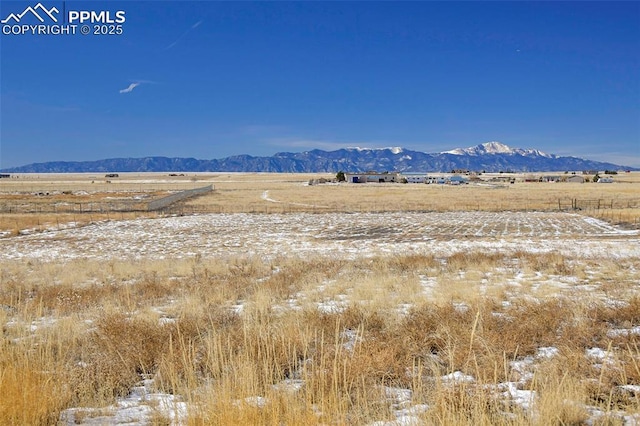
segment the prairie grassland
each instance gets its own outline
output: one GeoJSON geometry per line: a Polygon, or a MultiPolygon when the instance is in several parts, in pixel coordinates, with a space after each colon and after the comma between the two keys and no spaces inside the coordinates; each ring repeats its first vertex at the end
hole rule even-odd
{"type": "Polygon", "coordinates": [[[428,255],[405,255],[353,260],[330,257],[299,259],[288,257],[265,262],[251,257],[228,259],[202,258],[162,261],[1,262],[0,317],[4,331],[0,348],[0,419],[11,424],[53,424],[62,416],[71,424],[94,420],[108,425],[127,418],[115,403],[147,378],[150,393],[174,395],[175,405],[158,408],[151,399],[139,403],[148,409],[146,420],[192,424],[383,424],[392,420],[442,424],[538,424],[619,423],[639,416],[640,354],[638,343],[640,318],[639,271],[637,258],[603,261],[521,252],[507,254],[474,252],[438,258],[428,255]]]}
{"type": "MultiPolygon", "coordinates": [[[[305,185],[318,175],[221,174],[197,178],[215,185],[215,192],[189,201],[180,207],[185,212],[225,213],[194,217],[152,218],[108,217],[110,221],[66,230],[61,216],[23,215],[26,220],[61,223],[51,231],[29,235],[6,235],[0,241],[0,424],[360,424],[367,425],[434,424],[488,425],[633,424],[640,422],[640,261],[637,233],[574,215],[557,214],[558,198],[614,200],[626,206],[599,210],[620,215],[608,221],[637,223],[638,181],[612,184],[527,184],[451,187],[420,185],[305,185]],[[403,212],[439,212],[418,223],[418,213],[403,221],[403,212]],[[550,213],[494,214],[490,212],[533,210],[550,213]],[[335,212],[364,212],[345,219],[335,212]]],[[[8,218],[9,230],[21,228],[8,218]]],[[[92,185],[83,179],[76,188],[92,185]]]]}
{"type": "MultiPolygon", "coordinates": [[[[616,223],[640,224],[640,173],[629,173],[620,176],[615,184],[577,183],[527,183],[519,181],[512,185],[504,183],[483,183],[458,186],[414,184],[333,184],[307,185],[308,180],[321,178],[332,179],[331,175],[259,175],[220,175],[213,179],[216,189],[213,193],[188,201],[184,207],[187,212],[258,212],[262,213],[315,212],[451,211],[549,211],[572,208],[572,200],[590,201],[589,207],[582,210],[586,214],[616,223]]],[[[524,179],[520,174],[517,179],[524,179]]]]}
{"type": "Polygon", "coordinates": [[[413,184],[349,184],[304,186],[304,182],[265,182],[259,180],[244,182],[217,182],[214,193],[192,200],[188,204],[202,211],[236,212],[253,210],[263,212],[267,209],[274,211],[356,211],[406,211],[410,210],[431,211],[479,210],[484,211],[527,210],[558,210],[558,200],[585,199],[603,199],[602,208],[609,206],[612,200],[620,205],[629,206],[625,201],[638,200],[638,183],[598,184],[586,184],[560,183],[556,184],[526,183],[487,185],[464,185],[460,186],[413,184]]]}
{"type": "Polygon", "coordinates": [[[167,195],[173,192],[201,187],[208,184],[209,175],[169,176],[165,173],[159,174],[121,173],[119,178],[105,178],[103,174],[87,173],[83,174],[21,174],[9,179],[0,179],[0,234],[17,235],[23,232],[41,231],[72,226],[82,226],[96,221],[109,220],[126,220],[139,217],[156,217],[157,213],[145,211],[147,202],[167,195]]]}
{"type": "MultiPolygon", "coordinates": [[[[331,184],[307,185],[310,181],[322,178],[330,180],[335,176],[328,174],[211,173],[193,173],[186,176],[171,177],[166,174],[124,174],[105,184],[105,178],[91,174],[25,175],[20,178],[0,180],[0,203],[35,202],[44,204],[94,202],[140,197],[149,198],[159,196],[169,191],[177,191],[212,184],[215,189],[212,193],[181,203],[171,209],[171,213],[211,213],[368,212],[401,211],[548,211],[571,209],[574,199],[586,204],[578,211],[613,223],[629,224],[636,226],[640,224],[640,173],[621,173],[614,184],[576,183],[523,183],[524,175],[513,175],[518,181],[512,185],[504,183],[484,183],[458,186],[413,184],[331,184]],[[50,193],[47,197],[38,196],[41,193],[50,193]]],[[[86,214],[57,213],[49,211],[40,215],[14,213],[0,213],[0,232],[16,234],[25,229],[45,229],[67,223],[85,224],[99,220],[129,219],[134,215],[120,212],[93,212],[86,214]]],[[[143,212],[135,212],[138,217],[157,216],[143,212]]],[[[487,180],[500,175],[483,175],[487,180]]]]}

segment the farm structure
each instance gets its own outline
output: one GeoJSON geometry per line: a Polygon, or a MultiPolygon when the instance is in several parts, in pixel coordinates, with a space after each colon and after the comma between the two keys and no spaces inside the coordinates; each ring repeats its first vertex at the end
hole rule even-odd
{"type": "Polygon", "coordinates": [[[457,185],[464,184],[468,183],[468,180],[465,178],[461,176],[455,175],[456,176],[452,176],[447,179],[447,183],[453,185],[457,185]]]}
{"type": "Polygon", "coordinates": [[[552,175],[546,175],[539,178],[535,180],[531,180],[527,179],[524,181],[529,182],[534,181],[556,183],[556,182],[577,183],[585,183],[585,178],[581,175],[573,174],[568,176],[552,175]]]}
{"type": "Polygon", "coordinates": [[[459,175],[447,176],[432,176],[425,174],[406,174],[402,173],[401,176],[401,182],[403,178],[408,183],[414,183],[437,184],[444,184],[457,185],[464,184],[468,183],[468,178],[463,177],[459,175]]]}
{"type": "Polygon", "coordinates": [[[424,174],[403,173],[401,176],[401,180],[402,178],[406,179],[407,183],[426,183],[428,176],[424,174]]]}
{"type": "Polygon", "coordinates": [[[353,183],[392,183],[400,181],[400,177],[399,173],[345,173],[346,182],[353,183]]]}
{"type": "Polygon", "coordinates": [[[548,182],[550,183],[561,182],[562,178],[560,175],[545,175],[540,178],[540,182],[548,182]]]}
{"type": "Polygon", "coordinates": [[[447,182],[446,181],[445,177],[435,176],[427,176],[425,182],[425,183],[430,184],[444,184],[447,182]]]}
{"type": "Polygon", "coordinates": [[[442,184],[460,185],[468,183],[468,179],[459,175],[447,176],[432,176],[422,173],[364,173],[360,174],[352,173],[345,173],[346,182],[351,183],[398,183],[402,182],[409,183],[442,184]]]}
{"type": "Polygon", "coordinates": [[[566,179],[566,182],[573,183],[583,183],[585,182],[585,178],[583,176],[577,175],[572,175],[566,179]]]}

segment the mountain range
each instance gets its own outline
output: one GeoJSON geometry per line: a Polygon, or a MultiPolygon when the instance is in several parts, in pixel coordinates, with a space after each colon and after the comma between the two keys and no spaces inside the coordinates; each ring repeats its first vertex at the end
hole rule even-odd
{"type": "Polygon", "coordinates": [[[512,148],[499,142],[488,142],[473,147],[456,149],[438,153],[427,153],[399,148],[348,148],[331,151],[313,150],[298,153],[282,152],[269,157],[258,157],[247,155],[237,155],[220,159],[202,160],[191,158],[146,157],[142,158],[117,158],[94,161],[37,163],[1,170],[6,173],[69,173],[92,172],[295,172],[303,173],[336,172],[394,171],[409,173],[434,172],[447,172],[461,169],[474,171],[497,172],[575,171],[592,170],[640,170],[630,167],[568,156],[558,156],[533,149],[512,148]]]}

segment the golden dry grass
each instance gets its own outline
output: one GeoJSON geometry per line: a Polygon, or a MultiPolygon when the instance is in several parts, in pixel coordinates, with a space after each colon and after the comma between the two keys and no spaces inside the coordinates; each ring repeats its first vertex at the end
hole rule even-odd
{"type": "Polygon", "coordinates": [[[0,231],[16,236],[22,231],[57,229],[72,224],[80,226],[96,221],[107,220],[123,220],[141,217],[156,217],[157,213],[146,211],[148,202],[178,191],[186,190],[205,185],[209,177],[193,176],[182,176],[170,177],[166,174],[123,174],[118,178],[105,178],[103,174],[28,174],[20,175],[16,178],[0,179],[0,231]]]}
{"type": "MultiPolygon", "coordinates": [[[[152,378],[157,390],[175,395],[189,404],[187,424],[361,424],[395,420],[401,409],[412,409],[413,416],[426,424],[582,424],[589,419],[596,424],[619,424],[624,416],[640,416],[640,356],[637,328],[640,324],[639,259],[607,259],[521,251],[513,253],[466,252],[443,257],[415,254],[351,260],[338,256],[262,259],[253,257],[138,260],[0,261],[0,424],[56,424],[63,409],[86,406],[85,416],[97,415],[90,408],[105,410],[144,378],[152,378]],[[509,387],[531,397],[530,409],[517,402],[509,387]],[[541,348],[556,348],[552,356],[540,355],[541,348]],[[396,396],[397,389],[409,392],[407,399],[396,396]],[[457,382],[447,377],[467,377],[457,382]]],[[[247,212],[421,210],[557,210],[559,199],[599,199],[631,204],[638,195],[639,174],[632,173],[632,182],[612,184],[517,184],[501,187],[412,185],[305,185],[316,175],[221,174],[197,177],[215,185],[215,192],[180,205],[185,212],[247,212]]],[[[12,231],[84,221],[69,215],[0,215],[0,230],[12,231]]],[[[616,222],[639,223],[637,207],[581,211],[616,222]]],[[[79,192],[92,184],[83,178],[71,183],[58,175],[51,185],[73,185],[79,192]]],[[[127,214],[83,217],[85,221],[128,219],[127,214]]],[[[158,409],[152,420],[158,425],[170,422],[158,409]]],[[[193,184],[188,176],[176,184],[193,184]]],[[[108,193],[100,189],[95,196],[104,198],[108,193]]]]}
{"type": "Polygon", "coordinates": [[[483,175],[487,182],[460,186],[413,184],[330,184],[308,185],[309,181],[320,178],[333,179],[331,174],[207,173],[170,177],[166,174],[125,174],[106,185],[104,179],[92,174],[66,175],[26,175],[21,178],[0,180],[0,205],[18,205],[22,201],[37,206],[43,213],[7,213],[0,213],[0,230],[14,235],[25,229],[42,229],[59,227],[71,222],[83,224],[99,220],[119,220],[150,215],[143,212],[125,213],[108,211],[108,205],[88,213],[55,213],[55,203],[84,203],[88,205],[129,200],[141,195],[150,199],[160,196],[170,190],[182,190],[210,184],[214,185],[214,192],[172,206],[168,213],[184,214],[210,212],[217,213],[250,212],[270,213],[309,212],[433,211],[456,211],[469,210],[492,211],[537,211],[570,210],[574,205],[581,208],[576,211],[611,222],[635,226],[640,226],[640,172],[619,174],[613,184],[583,183],[530,183],[522,181],[525,175],[517,175],[518,181],[514,184],[490,183],[491,175],[483,175]],[[42,192],[53,194],[45,197],[36,195],[42,192]]]}
{"type": "MultiPolygon", "coordinates": [[[[613,184],[535,183],[518,182],[514,185],[504,184],[465,185],[461,186],[413,184],[374,184],[306,185],[308,180],[321,177],[331,179],[332,175],[260,174],[221,175],[214,178],[216,192],[187,203],[196,209],[227,212],[240,211],[376,211],[421,210],[433,211],[476,210],[500,211],[507,210],[552,210],[558,208],[558,199],[562,200],[562,206],[571,206],[571,199],[602,200],[601,207],[609,207],[613,201],[615,205],[630,209],[629,201],[638,201],[638,188],[640,184],[640,173],[631,173],[613,184]],[[268,190],[268,198],[277,201],[269,203],[263,195],[268,190]]],[[[640,206],[633,204],[637,210],[640,206]]]]}
{"type": "Polygon", "coordinates": [[[640,325],[640,297],[635,284],[640,277],[629,263],[607,264],[547,254],[486,254],[478,252],[438,259],[418,255],[377,258],[368,261],[333,259],[278,259],[266,264],[251,258],[121,262],[73,261],[64,263],[0,262],[0,318],[4,326],[0,347],[1,387],[0,418],[16,423],[53,424],[63,409],[71,407],[106,407],[146,376],[154,378],[157,389],[177,395],[190,403],[189,424],[290,424],[367,423],[395,418],[394,403],[384,389],[407,389],[412,395],[402,406],[427,406],[418,416],[427,424],[577,424],[588,419],[588,406],[610,413],[638,414],[638,397],[621,386],[640,384],[638,334],[612,331],[640,325]],[[592,272],[595,290],[559,287],[540,296],[533,289],[510,295],[508,282],[525,270],[542,277],[569,276],[575,263],[592,272]],[[509,401],[500,385],[515,381],[522,390],[536,392],[536,415],[509,401]],[[448,383],[443,377],[456,371],[474,380],[448,383]],[[591,358],[587,351],[597,346],[608,353],[606,360],[591,358]],[[608,289],[605,276],[618,276],[615,298],[608,289]],[[487,272],[492,275],[493,295],[482,294],[487,272]],[[538,357],[539,348],[557,347],[555,357],[538,357]],[[427,294],[422,284],[425,275],[437,282],[427,294]],[[455,292],[450,287],[463,272],[466,278],[455,292]],[[299,380],[299,390],[287,390],[286,381],[299,380]],[[511,362],[529,360],[532,366],[524,370],[511,362]],[[44,397],[33,399],[36,387],[44,397]]]}

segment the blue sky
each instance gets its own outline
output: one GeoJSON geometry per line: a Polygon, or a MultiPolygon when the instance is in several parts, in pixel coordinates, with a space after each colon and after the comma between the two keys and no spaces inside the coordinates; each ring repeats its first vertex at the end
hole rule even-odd
{"type": "MultiPolygon", "coordinates": [[[[268,155],[283,151],[398,146],[430,153],[497,140],[507,145],[640,167],[640,2],[324,2],[52,1],[40,0],[47,9],[126,12],[121,35],[59,35],[3,34],[0,38],[0,168],[50,161],[75,161],[122,157],[164,156],[209,159],[239,154],[268,155]]],[[[1,1],[0,19],[39,3],[1,1]]],[[[20,24],[37,22],[27,14],[20,24]]]]}

